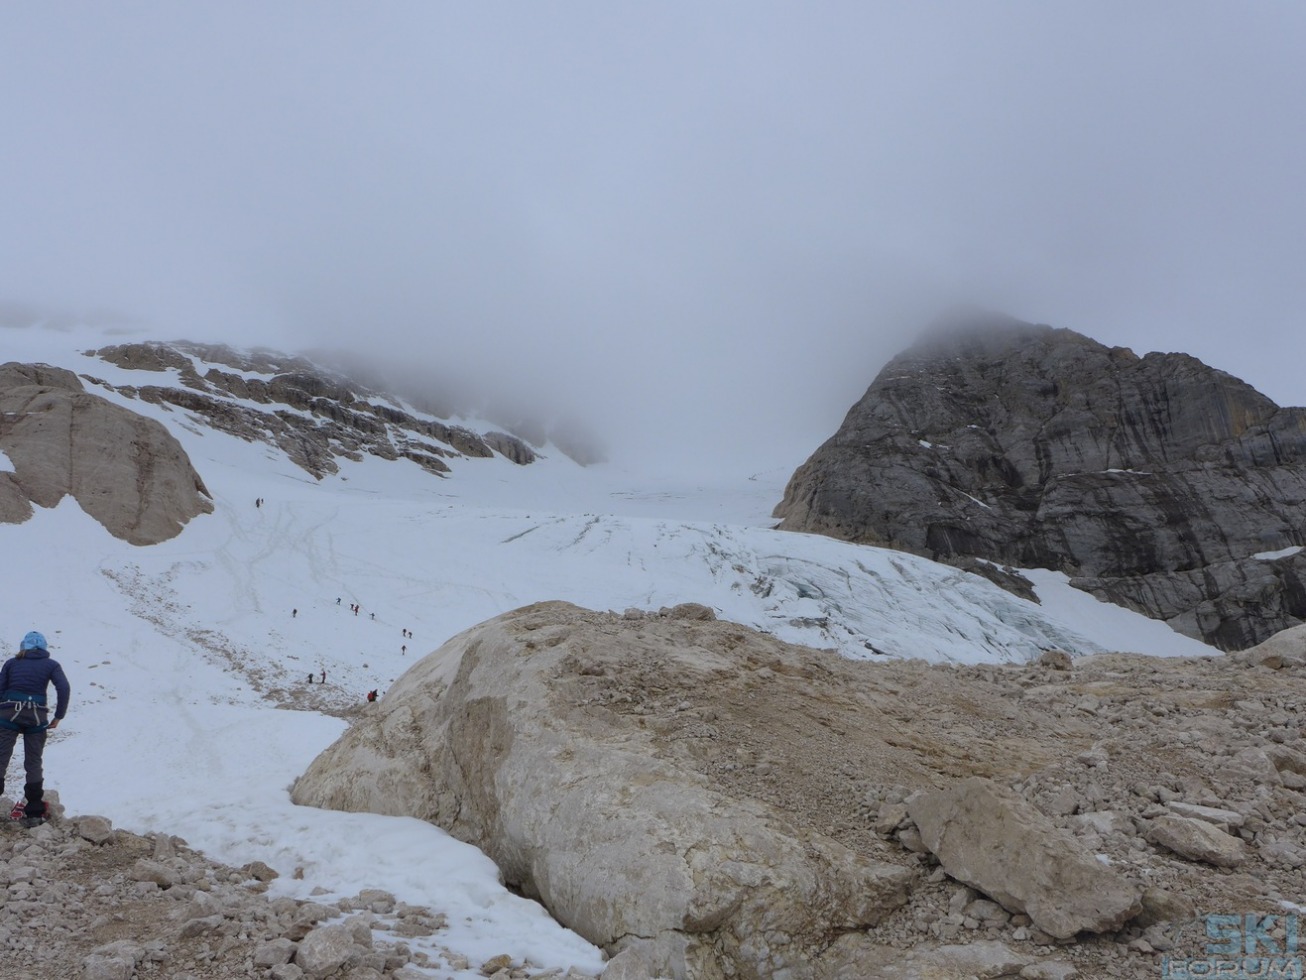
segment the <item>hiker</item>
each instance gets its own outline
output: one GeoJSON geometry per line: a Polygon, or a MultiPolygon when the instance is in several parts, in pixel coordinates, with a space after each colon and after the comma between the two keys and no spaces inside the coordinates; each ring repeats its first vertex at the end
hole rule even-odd
{"type": "Polygon", "coordinates": [[[321,672],[320,683],[326,683],[326,671],[323,669],[321,672]]]}
{"type": "Polygon", "coordinates": [[[336,601],[336,604],[339,605],[341,604],[341,597],[338,597],[336,601]]]}
{"type": "Polygon", "coordinates": [[[401,655],[406,655],[406,645],[401,645],[401,655]]]}
{"type": "Polygon", "coordinates": [[[370,615],[372,620],[375,620],[375,614],[373,611],[370,615]]]}
{"type": "Polygon", "coordinates": [[[292,609],[292,618],[296,618],[297,616],[297,608],[293,608],[295,609],[292,609]]]}
{"type": "Polygon", "coordinates": [[[314,675],[311,673],[309,673],[308,678],[308,684],[312,684],[314,680],[314,675]]]}
{"type": "Polygon", "coordinates": [[[4,788],[4,779],[18,735],[22,734],[24,742],[25,798],[22,821],[24,826],[33,827],[45,821],[48,810],[43,798],[43,752],[49,730],[57,728],[67,711],[70,692],[69,684],[60,664],[49,656],[46,640],[40,632],[30,631],[21,642],[19,652],[0,668],[0,794],[4,788]],[[55,686],[57,702],[53,718],[48,715],[47,692],[50,682],[55,686]]]}
{"type": "Polygon", "coordinates": [[[369,702],[375,702],[377,699],[377,692],[375,689],[367,693],[366,700],[369,702]]]}

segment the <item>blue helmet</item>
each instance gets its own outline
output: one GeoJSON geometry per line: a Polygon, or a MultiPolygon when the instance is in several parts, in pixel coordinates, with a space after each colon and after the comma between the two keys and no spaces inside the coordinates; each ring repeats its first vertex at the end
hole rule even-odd
{"type": "Polygon", "coordinates": [[[31,631],[26,634],[22,640],[20,649],[25,652],[35,649],[47,649],[47,643],[43,634],[37,631],[31,631]]]}

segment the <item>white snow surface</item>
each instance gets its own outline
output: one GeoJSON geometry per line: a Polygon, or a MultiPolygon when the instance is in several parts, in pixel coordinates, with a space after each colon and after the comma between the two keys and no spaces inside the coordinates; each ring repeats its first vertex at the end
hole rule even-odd
{"type": "Polygon", "coordinates": [[[1263,552],[1254,554],[1251,557],[1258,560],[1275,560],[1297,554],[1303,550],[1301,546],[1291,546],[1279,550],[1263,552]]]}
{"type": "MultiPolygon", "coordinates": [[[[471,960],[469,970],[440,969],[439,976],[478,977],[478,964],[502,952],[542,967],[602,969],[602,952],[502,886],[492,863],[479,851],[418,820],[325,811],[290,804],[289,785],[344,729],[341,720],[315,712],[275,709],[262,690],[304,684],[312,672],[345,698],[385,689],[414,662],[472,624],[532,602],[559,598],[598,610],[651,609],[693,600],[714,607],[719,617],[852,657],[897,656],[956,662],[1023,661],[1052,646],[1077,654],[1119,649],[1162,655],[1213,655],[1216,651],[1154,622],[1071,589],[1062,575],[1032,571],[1043,606],[1018,599],[980,578],[907,554],[770,529],[788,471],[723,475],[711,483],[576,465],[556,451],[526,468],[502,460],[452,460],[453,476],[438,479],[408,461],[343,462],[340,474],[317,482],[272,448],[214,432],[177,411],[87,387],[165,424],[182,443],[214,498],[215,512],[195,519],[174,540],[144,549],[115,540],[70,498],[21,525],[0,525],[4,556],[0,640],[13,651],[27,630],[42,630],[73,685],[71,709],[46,749],[46,782],[72,814],[99,813],[130,831],[175,833],[217,860],[237,865],[260,859],[280,872],[272,893],[306,897],[317,887],[333,898],[375,887],[446,914],[450,928],[433,938],[471,960]]],[[[76,353],[121,337],[4,330],[5,360],[43,361],[114,381],[142,382],[142,376],[76,353]]],[[[10,795],[23,784],[20,749],[5,779],[10,795]]]]}

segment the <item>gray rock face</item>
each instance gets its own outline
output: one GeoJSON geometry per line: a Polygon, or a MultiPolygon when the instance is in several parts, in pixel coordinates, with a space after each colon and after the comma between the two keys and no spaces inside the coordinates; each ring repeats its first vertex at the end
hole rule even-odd
{"type": "Polygon", "coordinates": [[[793,476],[775,513],[784,528],[895,547],[944,561],[978,557],[1008,565],[1060,569],[1081,589],[1171,623],[1178,630],[1227,650],[1245,648],[1306,619],[1306,553],[1254,558],[1306,544],[1306,410],[1279,407],[1244,383],[1185,354],[1136,355],[1066,330],[1006,321],[933,337],[897,357],[883,370],[834,435],[793,476]]]}
{"type": "MultiPolygon", "coordinates": [[[[417,416],[399,406],[404,402],[432,415],[473,414],[471,405],[456,407],[431,396],[416,380],[397,388],[373,368],[356,361],[333,368],[331,355],[322,354],[326,363],[262,348],[250,351],[180,341],[171,343],[133,343],[102,348],[92,353],[117,367],[136,372],[175,372],[177,384],[145,384],[117,387],[120,393],[154,403],[172,405],[196,415],[215,428],[247,440],[270,442],[317,479],[338,472],[340,458],[357,460],[368,454],[385,459],[407,458],[436,476],[449,473],[448,458],[491,458],[497,453],[520,465],[530,465],[539,455],[526,443],[534,436],[540,446],[552,435],[545,426],[521,422],[512,425],[509,432],[493,431],[481,435],[463,426],[417,416]]],[[[561,444],[554,444],[583,464],[587,461],[561,444]]]]}
{"type": "Polygon", "coordinates": [[[486,444],[491,448],[513,462],[519,465],[528,465],[536,460],[536,455],[525,442],[514,436],[501,432],[493,431],[485,434],[484,439],[486,444]]]}
{"type": "Polygon", "coordinates": [[[192,517],[213,511],[209,494],[178,441],[161,425],[85,391],[76,375],[64,369],[10,362],[0,366],[0,447],[14,466],[13,474],[0,474],[0,521],[16,523],[31,517],[31,503],[51,508],[69,494],[114,536],[142,546],[174,538],[192,517]]]}

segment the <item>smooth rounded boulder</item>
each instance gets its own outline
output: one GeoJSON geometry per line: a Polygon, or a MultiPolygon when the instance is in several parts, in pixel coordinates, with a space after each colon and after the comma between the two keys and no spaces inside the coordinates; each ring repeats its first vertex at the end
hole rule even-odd
{"type": "MultiPolygon", "coordinates": [[[[456,637],[399,679],[376,711],[361,719],[311,765],[292,790],[295,803],[412,816],[435,823],[490,855],[508,883],[541,901],[559,921],[614,955],[634,946],[659,975],[713,977],[820,976],[812,962],[834,934],[871,927],[906,900],[912,871],[873,859],[806,825],[801,815],[732,789],[707,763],[731,721],[729,704],[735,693],[760,712],[785,712],[777,696],[827,697],[811,679],[814,662],[831,656],[787,645],[737,625],[681,616],[673,609],[641,619],[593,612],[555,601],[507,613],[456,637]],[[701,693],[703,703],[660,697],[671,689],[701,693]]],[[[774,772],[797,770],[782,757],[803,747],[798,732],[792,745],[775,745],[774,772]]]]}

